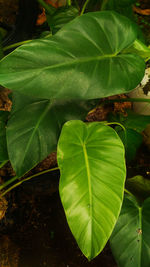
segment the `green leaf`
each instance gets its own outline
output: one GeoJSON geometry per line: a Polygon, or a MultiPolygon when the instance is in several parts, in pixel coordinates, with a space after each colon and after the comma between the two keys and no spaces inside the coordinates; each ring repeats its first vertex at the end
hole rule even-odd
{"type": "Polygon", "coordinates": [[[126,156],[126,160],[129,162],[135,158],[137,151],[141,145],[143,140],[143,138],[141,134],[136,131],[135,131],[131,129],[126,129],[126,131],[120,130],[120,126],[118,131],[117,129],[117,132],[121,139],[125,147],[126,156]]]}
{"type": "Polygon", "coordinates": [[[129,47],[127,48],[122,52],[127,54],[129,53],[133,53],[138,55],[145,59],[149,58],[150,56],[150,48],[148,47],[143,43],[139,40],[135,40],[135,42],[129,47]]]}
{"type": "Polygon", "coordinates": [[[132,197],[125,196],[125,197],[121,213],[112,235],[110,241],[112,251],[117,263],[119,267],[149,267],[150,261],[150,203],[150,198],[145,200],[142,207],[138,205],[138,203],[132,197]]]}
{"type": "Polygon", "coordinates": [[[18,93],[14,95],[13,102],[13,108],[11,116],[8,122],[7,132],[7,136],[8,150],[10,160],[15,171],[18,177],[21,176],[32,168],[38,163],[49,155],[52,151],[56,150],[57,143],[61,128],[64,123],[65,122],[72,119],[84,119],[87,113],[93,106],[93,101],[88,102],[80,101],[61,101],[42,99],[38,99],[25,96],[18,93]]]}
{"type": "Polygon", "coordinates": [[[23,93],[41,98],[60,99],[60,98],[75,99],[94,99],[127,92],[135,88],[140,82],[144,74],[145,65],[144,60],[137,55],[133,54],[122,54],[122,51],[127,47],[133,44],[137,37],[137,31],[135,25],[125,17],[110,11],[102,12],[91,12],[77,18],[64,26],[57,34],[50,38],[45,39],[35,40],[18,48],[3,59],[0,64],[0,84],[6,87],[23,93]]]}
{"type": "Polygon", "coordinates": [[[140,133],[143,131],[144,131],[148,124],[150,124],[150,116],[148,115],[144,115],[138,114],[130,110],[128,110],[126,115],[118,113],[118,114],[113,113],[109,114],[108,120],[113,122],[115,121],[121,123],[124,127],[128,129],[132,129],[140,133]]]}
{"type": "Polygon", "coordinates": [[[51,16],[47,16],[47,20],[51,30],[52,30],[53,34],[54,34],[66,24],[72,20],[79,15],[79,10],[72,6],[64,6],[66,7],[61,7],[57,9],[55,13],[51,16]]]}
{"type": "Polygon", "coordinates": [[[125,146],[126,153],[126,157],[127,161],[130,161],[134,159],[136,155],[138,149],[141,145],[143,140],[143,137],[141,133],[147,126],[149,123],[150,125],[150,116],[137,114],[129,110],[128,112],[127,110],[127,115],[122,114],[118,113],[118,114],[113,113],[109,114],[108,119],[110,121],[115,121],[120,123],[125,127],[126,131],[124,132],[122,128],[118,127],[118,126],[115,128],[125,146]]]}
{"type": "Polygon", "coordinates": [[[150,180],[143,177],[143,176],[138,175],[136,176],[135,176],[126,180],[126,185],[127,189],[135,195],[140,199],[144,199],[148,197],[150,197],[150,180]]]}
{"type": "Polygon", "coordinates": [[[0,111],[0,162],[2,162],[8,159],[7,147],[6,136],[6,123],[8,118],[9,112],[5,111],[0,111]]]}
{"type": "Polygon", "coordinates": [[[109,238],[116,222],[121,208],[124,186],[125,175],[126,173],[124,157],[124,150],[123,145],[115,131],[102,123],[97,122],[86,124],[80,121],[71,121],[64,124],[58,144],[57,157],[61,175],[60,182],[60,196],[66,215],[69,226],[83,254],[90,260],[95,257],[101,252],[109,238]]]}
{"type": "Polygon", "coordinates": [[[133,20],[134,20],[134,14],[132,8],[133,4],[137,1],[135,0],[119,0],[121,1],[115,0],[106,0],[102,6],[102,9],[105,10],[113,10],[123,15],[128,17],[133,20]]]}

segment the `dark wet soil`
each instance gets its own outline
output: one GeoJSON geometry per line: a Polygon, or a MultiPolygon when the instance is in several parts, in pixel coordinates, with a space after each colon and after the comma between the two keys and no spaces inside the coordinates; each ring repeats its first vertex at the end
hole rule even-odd
{"type": "Polygon", "coordinates": [[[23,185],[16,189],[8,198],[9,207],[5,217],[1,222],[0,251],[0,257],[1,267],[6,266],[15,267],[81,267],[79,266],[86,267],[90,266],[97,267],[117,267],[110,250],[109,245],[107,245],[101,254],[97,258],[90,262],[83,256],[76,243],[68,227],[64,213],[59,196],[58,190],[59,174],[60,173],[56,172],[49,175],[45,175],[23,185]]]}

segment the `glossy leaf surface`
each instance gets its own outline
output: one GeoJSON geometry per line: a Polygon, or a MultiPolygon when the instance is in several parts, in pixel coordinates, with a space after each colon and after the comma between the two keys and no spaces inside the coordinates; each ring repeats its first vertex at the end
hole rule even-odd
{"type": "Polygon", "coordinates": [[[125,196],[125,197],[121,213],[118,220],[110,240],[111,242],[111,246],[113,254],[117,262],[119,267],[149,267],[150,263],[150,205],[150,198],[147,198],[144,202],[142,207],[139,206],[135,199],[125,196]]]}
{"type": "Polygon", "coordinates": [[[61,175],[60,182],[60,196],[66,215],[69,226],[83,254],[90,260],[95,257],[101,252],[109,238],[118,217],[121,207],[124,187],[125,173],[124,150],[123,145],[115,131],[102,123],[97,122],[86,124],[80,121],[71,121],[66,123],[63,127],[58,144],[57,157],[61,175]]]}
{"type": "Polygon", "coordinates": [[[8,118],[9,112],[4,111],[0,111],[0,162],[8,159],[7,147],[6,138],[6,123],[8,118]]]}
{"type": "Polygon", "coordinates": [[[144,74],[145,64],[143,59],[137,55],[133,54],[121,54],[126,47],[131,46],[137,37],[137,31],[135,25],[129,20],[123,16],[111,11],[105,11],[103,12],[91,12],[77,18],[63,27],[57,34],[52,37],[33,41],[18,48],[3,59],[0,64],[0,84],[8,88],[19,91],[23,93],[41,98],[60,99],[68,98],[89,99],[94,99],[127,92],[135,88],[140,82],[144,74]]]}
{"type": "Polygon", "coordinates": [[[49,155],[49,153],[55,150],[62,125],[67,121],[71,119],[84,119],[84,118],[91,107],[93,107],[92,102],[86,103],[83,101],[78,101],[78,103],[75,101],[61,101],[51,100],[37,99],[21,95],[17,93],[12,100],[14,104],[12,114],[9,120],[7,130],[7,137],[8,149],[9,157],[13,167],[16,172],[17,176],[21,176],[32,168],[38,163],[49,155]]]}

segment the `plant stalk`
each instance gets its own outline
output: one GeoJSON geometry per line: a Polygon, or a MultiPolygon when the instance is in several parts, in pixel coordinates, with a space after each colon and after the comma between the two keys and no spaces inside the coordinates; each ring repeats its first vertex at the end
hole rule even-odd
{"type": "Polygon", "coordinates": [[[108,1],[109,0],[103,0],[101,6],[100,11],[106,10],[105,9],[105,7],[108,1]]]}
{"type": "Polygon", "coordinates": [[[80,16],[82,16],[85,11],[86,8],[90,0],[86,0],[83,6],[81,11],[80,16]]]}
{"type": "Polygon", "coordinates": [[[125,188],[124,187],[124,192],[135,198],[135,196],[129,191],[125,188]]]}
{"type": "Polygon", "coordinates": [[[33,40],[26,40],[24,41],[19,42],[3,47],[3,50],[4,52],[10,49],[15,48],[24,44],[31,42],[33,40]]]}
{"type": "MultiPolygon", "coordinates": [[[[31,179],[46,173],[60,169],[58,167],[54,167],[56,168],[49,169],[33,175],[26,178],[22,180],[21,180],[7,189],[1,194],[0,195],[0,196],[4,196],[5,195],[9,192],[23,183],[30,180],[31,179]]],[[[13,180],[14,181],[18,179],[17,175],[15,178],[14,176],[11,180],[10,178],[12,184],[13,180]]],[[[6,183],[9,182],[9,179],[8,181],[7,182],[5,183],[4,182],[5,187],[10,184],[11,183],[9,183],[6,183]]],[[[1,189],[5,188],[3,187],[4,188],[0,188],[1,189]]]]}
{"type": "Polygon", "coordinates": [[[124,131],[125,133],[126,131],[125,127],[120,123],[118,122],[110,122],[105,124],[110,125],[115,124],[121,127],[124,131]]]}
{"type": "Polygon", "coordinates": [[[8,161],[9,160],[6,160],[4,161],[0,164],[0,170],[8,161]]]}
{"type": "Polygon", "coordinates": [[[67,5],[70,6],[71,6],[71,0],[67,0],[67,5]]]}
{"type": "Polygon", "coordinates": [[[56,8],[53,7],[53,6],[45,4],[47,3],[42,0],[38,0],[39,4],[43,7],[48,14],[53,15],[54,11],[55,13],[56,8]]]}

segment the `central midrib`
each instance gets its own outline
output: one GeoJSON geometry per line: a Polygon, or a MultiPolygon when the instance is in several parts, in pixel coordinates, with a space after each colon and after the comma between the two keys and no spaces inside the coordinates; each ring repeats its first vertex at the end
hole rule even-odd
{"type": "Polygon", "coordinates": [[[77,58],[70,60],[70,59],[66,62],[63,61],[63,62],[57,64],[53,64],[48,66],[38,67],[38,66],[37,64],[37,68],[28,69],[28,70],[19,71],[16,73],[22,73],[20,72],[26,73],[30,72],[31,73],[36,70],[42,71],[48,69],[52,69],[59,68],[64,66],[64,67],[66,66],[73,65],[95,61],[95,60],[98,61],[108,58],[112,58],[117,56],[118,52],[117,52],[113,54],[101,55],[102,56],[86,57],[77,58]]]}
{"type": "Polygon", "coordinates": [[[143,236],[142,229],[142,207],[137,208],[139,209],[139,230],[141,230],[141,233],[139,233],[139,237],[137,238],[140,238],[140,245],[139,243],[140,246],[139,251],[140,249],[139,258],[139,262],[141,267],[142,267],[142,260],[141,262],[142,258],[141,255],[142,257],[141,253],[142,255],[142,234],[143,236]]]}
{"type": "Polygon", "coordinates": [[[39,119],[31,135],[28,143],[25,150],[24,155],[22,162],[22,165],[26,156],[26,152],[27,153],[30,146],[33,138],[41,122],[46,115],[50,108],[52,104],[52,101],[50,101],[47,105],[44,111],[39,118],[39,119]]]}
{"type": "Polygon", "coordinates": [[[65,62],[54,65],[44,67],[43,69],[48,69],[60,67],[68,65],[72,65],[80,63],[84,63],[92,61],[99,60],[99,61],[103,59],[108,58],[116,57],[118,53],[116,53],[112,54],[104,55],[91,57],[81,58],[76,58],[72,60],[70,60],[67,62],[65,62]]]}
{"type": "MultiPolygon", "coordinates": [[[[93,205],[92,201],[92,197],[91,182],[91,177],[89,163],[87,152],[85,144],[83,144],[83,150],[85,161],[86,168],[87,172],[88,182],[89,200],[90,204],[89,202],[90,208],[89,206],[90,212],[90,217],[91,223],[90,221],[91,225],[91,237],[92,235],[92,203],[93,205]]],[[[92,248],[92,243],[91,245],[91,250],[92,248]]]]}

